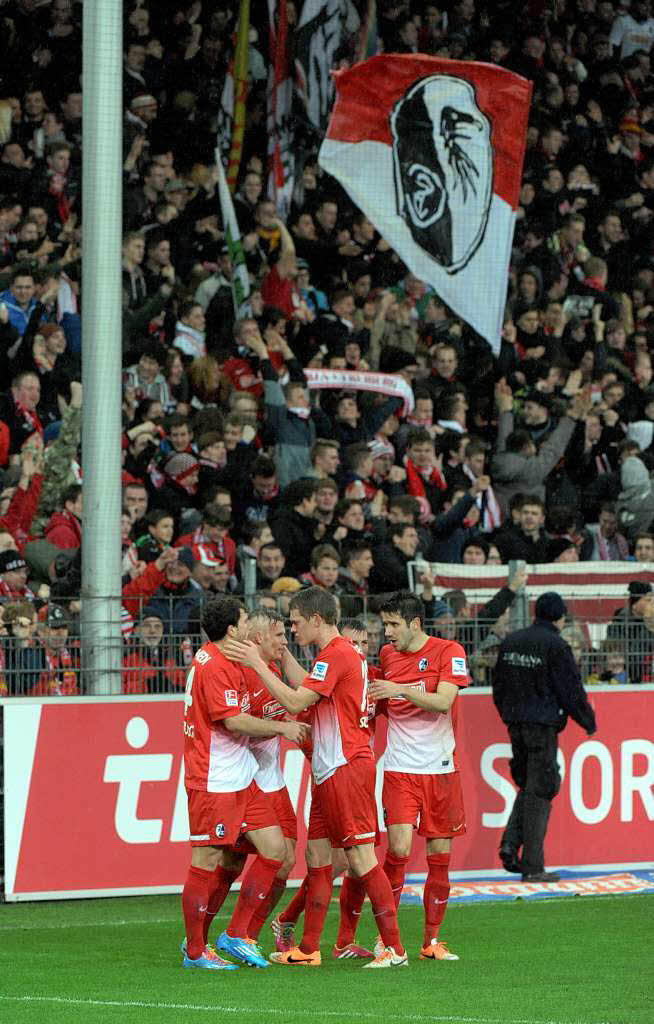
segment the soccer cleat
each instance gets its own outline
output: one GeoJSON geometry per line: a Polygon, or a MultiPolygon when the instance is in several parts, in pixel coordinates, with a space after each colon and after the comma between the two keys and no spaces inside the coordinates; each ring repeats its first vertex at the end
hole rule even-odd
{"type": "Polygon", "coordinates": [[[184,955],[183,964],[184,968],[196,968],[226,970],[234,970],[238,969],[237,965],[224,960],[208,945],[204,948],[202,955],[198,958],[194,960],[188,957],[187,952],[187,943],[185,938],[181,945],[181,949],[184,955]]]}
{"type": "Polygon", "coordinates": [[[316,967],[321,965],[321,955],[319,950],[309,954],[305,954],[298,947],[294,947],[289,950],[281,952],[274,952],[269,955],[269,960],[273,963],[289,966],[299,966],[316,967]]]}
{"type": "Polygon", "coordinates": [[[420,955],[420,959],[448,960],[455,961],[460,959],[459,956],[450,951],[445,943],[436,939],[432,939],[430,943],[421,949],[420,955]]]}
{"type": "Polygon", "coordinates": [[[354,943],[350,943],[341,948],[334,944],[331,956],[336,959],[374,959],[375,954],[371,951],[354,943]]]}
{"type": "Polygon", "coordinates": [[[377,935],[373,948],[375,957],[380,957],[386,948],[382,940],[380,935],[377,935]]]}
{"type": "Polygon", "coordinates": [[[408,966],[408,956],[406,952],[400,954],[396,953],[393,947],[385,947],[382,952],[371,961],[363,965],[363,969],[373,969],[382,968],[401,967],[408,966]]]}
{"type": "Polygon", "coordinates": [[[253,946],[245,939],[238,937],[230,937],[225,930],[220,936],[216,944],[216,948],[223,951],[247,965],[252,967],[265,968],[270,966],[258,950],[258,946],[253,946]]]}
{"type": "Polygon", "coordinates": [[[544,870],[541,872],[537,872],[529,874],[522,874],[522,881],[524,882],[553,883],[561,881],[561,876],[554,872],[548,872],[544,870]]]}
{"type": "Polygon", "coordinates": [[[295,939],[295,925],[292,923],[281,922],[277,916],[269,923],[275,938],[276,950],[279,952],[286,952],[293,948],[295,939]]]}

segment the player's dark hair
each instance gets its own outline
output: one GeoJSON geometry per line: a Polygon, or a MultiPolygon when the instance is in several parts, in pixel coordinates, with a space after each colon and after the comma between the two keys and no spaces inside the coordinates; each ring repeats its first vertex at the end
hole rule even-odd
{"type": "Polygon", "coordinates": [[[308,620],[312,615],[319,615],[327,625],[336,625],[339,614],[337,602],[333,596],[322,587],[313,586],[295,593],[289,603],[289,611],[296,609],[302,617],[308,620]]]}
{"type": "Polygon", "coordinates": [[[352,632],[363,632],[367,633],[367,627],[361,618],[345,618],[340,621],[339,626],[339,631],[343,632],[346,629],[352,632]]]}
{"type": "Polygon", "coordinates": [[[380,610],[382,614],[389,614],[398,615],[408,624],[417,617],[422,627],[425,617],[424,606],[422,600],[410,591],[398,591],[385,601],[380,610]]]}
{"type": "Polygon", "coordinates": [[[215,642],[224,638],[229,626],[234,626],[238,624],[243,606],[240,601],[231,596],[221,596],[212,599],[206,604],[202,614],[201,625],[209,640],[215,642]]]}

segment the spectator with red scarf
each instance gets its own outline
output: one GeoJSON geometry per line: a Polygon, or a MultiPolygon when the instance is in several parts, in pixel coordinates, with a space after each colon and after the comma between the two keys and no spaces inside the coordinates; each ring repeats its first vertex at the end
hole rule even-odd
{"type": "Polygon", "coordinates": [[[428,430],[420,426],[409,431],[407,438],[407,448],[406,465],[408,494],[417,498],[421,505],[420,522],[428,522],[442,507],[447,484],[440,465],[441,456],[436,456],[434,442],[428,430]]]}

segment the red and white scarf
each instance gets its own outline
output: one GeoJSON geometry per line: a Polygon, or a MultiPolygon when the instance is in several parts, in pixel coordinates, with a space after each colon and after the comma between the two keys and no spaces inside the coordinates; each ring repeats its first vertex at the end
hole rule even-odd
{"type": "MultiPolygon", "coordinates": [[[[502,519],[501,510],[491,485],[485,491],[478,495],[475,500],[480,512],[481,527],[484,532],[491,532],[500,526],[502,519]]],[[[463,462],[462,467],[464,472],[473,483],[475,482],[475,476],[467,465],[463,462]]]]}
{"type": "Polygon", "coordinates": [[[437,466],[423,470],[416,466],[410,457],[406,459],[407,482],[407,488],[409,495],[418,498],[423,510],[420,518],[420,522],[425,522],[433,512],[431,505],[426,496],[425,483],[433,484],[441,491],[447,490],[447,485],[444,475],[437,466]]]}

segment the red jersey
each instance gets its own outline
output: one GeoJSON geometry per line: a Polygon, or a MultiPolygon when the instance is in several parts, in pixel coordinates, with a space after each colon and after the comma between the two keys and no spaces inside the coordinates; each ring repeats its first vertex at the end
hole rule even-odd
{"type": "MultiPolygon", "coordinates": [[[[256,759],[258,764],[255,780],[259,788],[264,792],[275,792],[283,788],[285,784],[281,770],[280,755],[280,736],[264,738],[250,738],[250,748],[256,759]]],[[[260,678],[252,668],[243,667],[245,683],[249,692],[249,713],[263,720],[276,720],[285,717],[286,711],[271,695],[260,678]]],[[[282,676],[280,667],[272,660],[267,666],[280,680],[282,676]]]]}
{"type": "Polygon", "coordinates": [[[312,706],[312,737],[313,743],[312,770],[315,781],[319,784],[331,776],[337,768],[361,757],[372,759],[368,721],[368,678],[366,661],[355,649],[350,641],[337,635],[321,650],[313,664],[311,672],[301,685],[320,695],[321,699],[312,706]]]}
{"type": "Polygon", "coordinates": [[[223,723],[225,719],[249,711],[249,696],[241,666],[229,661],[214,643],[208,642],[196,652],[188,673],[185,694],[184,732],[185,740],[184,756],[186,788],[212,792],[237,792],[248,787],[252,781],[258,768],[257,762],[250,749],[248,736],[228,732],[223,723]]]}
{"type": "MultiPolygon", "coordinates": [[[[385,770],[413,774],[446,774],[456,770],[455,752],[456,738],[456,701],[446,714],[431,712],[417,707],[402,696],[387,700],[388,733],[384,765],[385,770]]],[[[460,688],[468,685],[468,675],[465,652],[459,643],[430,636],[425,644],[416,652],[398,651],[390,644],[383,646],[380,656],[380,665],[384,679],[401,683],[410,683],[426,693],[435,693],[440,682],[451,683],[460,688]]]]}

